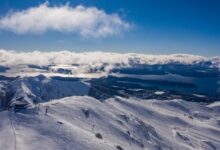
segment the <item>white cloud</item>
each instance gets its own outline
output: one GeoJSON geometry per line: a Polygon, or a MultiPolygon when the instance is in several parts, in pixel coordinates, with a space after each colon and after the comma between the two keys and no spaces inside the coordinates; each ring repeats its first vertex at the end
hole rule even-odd
{"type": "Polygon", "coordinates": [[[31,33],[38,34],[43,33],[49,30],[61,32],[67,32],[76,33],[84,37],[102,37],[119,34],[124,31],[129,29],[131,27],[130,23],[126,22],[127,21],[122,20],[118,14],[108,14],[104,11],[96,8],[97,7],[86,7],[79,5],[73,8],[68,5],[60,6],[56,6],[52,7],[47,4],[49,3],[44,3],[37,7],[34,7],[24,10],[10,13],[0,19],[0,29],[5,30],[11,31],[20,34],[31,33]]]}
{"type": "MultiPolygon", "coordinates": [[[[220,57],[210,58],[194,55],[181,54],[161,55],[149,55],[130,53],[122,54],[118,53],[100,52],[85,52],[79,53],[67,51],[51,52],[42,52],[38,51],[28,52],[23,52],[9,51],[0,49],[0,66],[7,66],[13,68],[20,73],[19,68],[28,64],[42,66],[51,65],[55,65],[60,67],[67,66],[72,69],[74,74],[82,74],[90,72],[92,70],[99,70],[103,73],[107,73],[114,68],[126,67],[130,67],[135,66],[139,64],[146,64],[150,65],[159,64],[171,64],[175,63],[182,64],[189,64],[193,65],[193,64],[210,62],[213,64],[209,67],[215,66],[220,68],[220,57]],[[73,66],[72,64],[77,64],[73,66]]],[[[14,74],[10,72],[8,74],[13,76],[14,74]]]]}
{"type": "Polygon", "coordinates": [[[100,52],[85,52],[79,53],[67,51],[51,52],[42,52],[38,51],[28,52],[23,52],[9,51],[0,49],[0,65],[8,65],[29,64],[40,65],[61,64],[68,65],[75,64],[84,65],[99,66],[103,64],[107,64],[112,65],[119,64],[127,66],[131,64],[164,64],[175,63],[184,64],[194,64],[207,61],[211,61],[217,65],[217,59],[220,64],[220,57],[212,58],[208,58],[200,56],[194,55],[181,54],[161,55],[150,55],[130,53],[122,54],[118,53],[100,52]]]}

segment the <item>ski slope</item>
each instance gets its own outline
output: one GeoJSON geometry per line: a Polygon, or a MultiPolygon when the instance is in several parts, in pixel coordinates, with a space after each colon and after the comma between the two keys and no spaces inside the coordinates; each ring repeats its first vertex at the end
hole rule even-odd
{"type": "Polygon", "coordinates": [[[0,149],[3,150],[12,150],[16,149],[16,138],[15,131],[12,120],[11,115],[12,115],[11,112],[3,111],[1,112],[0,113],[0,119],[1,117],[0,126],[0,149]]]}
{"type": "Polygon", "coordinates": [[[166,150],[214,150],[220,149],[220,113],[218,105],[207,105],[198,103],[188,102],[181,100],[145,100],[134,98],[130,98],[114,97],[102,102],[96,99],[86,96],[73,96],[54,100],[50,102],[40,103],[39,106],[29,108],[16,113],[4,111],[0,112],[0,116],[2,120],[0,123],[0,150],[37,150],[41,149],[50,150],[119,150],[142,150],[146,149],[155,150],[161,149],[166,150]],[[95,136],[99,133],[99,139],[95,136]]]}

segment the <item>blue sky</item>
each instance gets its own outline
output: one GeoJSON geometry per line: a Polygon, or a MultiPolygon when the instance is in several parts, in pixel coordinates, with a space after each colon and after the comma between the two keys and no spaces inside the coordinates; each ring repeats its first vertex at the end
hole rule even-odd
{"type": "MultiPolygon", "coordinates": [[[[89,25],[82,29],[81,27],[75,27],[75,23],[71,24],[68,31],[60,24],[59,29],[50,24],[37,34],[35,29],[39,22],[36,22],[34,26],[29,26],[23,30],[23,28],[29,21],[23,20],[20,26],[21,30],[17,31],[18,27],[16,23],[12,28],[11,22],[8,21],[4,27],[0,27],[0,48],[14,50],[23,51],[40,50],[44,51],[61,50],[84,51],[94,51],[99,50],[104,51],[123,52],[135,52],[149,54],[158,54],[185,53],[209,56],[219,56],[220,52],[220,0],[133,0],[53,0],[48,0],[47,8],[62,7],[68,3],[68,8],[74,9],[81,4],[85,10],[92,7],[97,9],[94,11],[99,19],[99,12],[103,11],[106,17],[93,21],[97,22],[91,32],[84,34],[89,25]],[[108,26],[106,33],[101,32],[98,26],[99,24],[108,26]],[[122,24],[111,22],[119,18],[122,24]],[[116,14],[118,18],[111,17],[112,14],[116,14]],[[107,19],[108,24],[105,23],[107,19]]],[[[6,17],[17,12],[21,12],[33,8],[37,8],[46,2],[42,0],[0,0],[0,12],[1,20],[6,17]]],[[[68,21],[74,18],[62,16],[61,23],[63,18],[68,18],[64,20],[68,25],[68,21]]],[[[83,27],[87,20],[81,21],[83,27]]],[[[19,20],[15,16],[8,19],[12,19],[19,20]]],[[[45,18],[40,24],[44,25],[45,18]]],[[[78,20],[80,17],[76,17],[78,20]]]]}

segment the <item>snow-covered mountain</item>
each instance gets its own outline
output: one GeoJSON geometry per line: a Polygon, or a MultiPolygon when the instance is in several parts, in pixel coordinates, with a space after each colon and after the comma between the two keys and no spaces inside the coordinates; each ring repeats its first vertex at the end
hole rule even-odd
{"type": "Polygon", "coordinates": [[[85,83],[85,82],[81,80],[76,78],[67,80],[67,78],[61,78],[57,77],[49,78],[45,76],[41,75],[35,77],[13,78],[10,80],[1,81],[0,84],[1,88],[0,89],[1,92],[0,95],[2,98],[0,108],[5,109],[9,108],[13,108],[17,106],[27,107],[32,106],[38,103],[50,101],[50,100],[55,99],[71,96],[77,96],[88,95],[90,87],[89,88],[89,83],[85,83]]]}
{"type": "Polygon", "coordinates": [[[124,54],[112,53],[94,52],[76,53],[67,51],[57,52],[16,52],[12,51],[0,50],[0,119],[0,150],[37,150],[41,149],[56,150],[83,150],[87,149],[96,150],[140,150],[148,149],[156,150],[160,149],[167,150],[188,150],[192,149],[215,150],[220,149],[220,109],[219,105],[220,97],[220,57],[208,58],[200,56],[181,54],[165,55],[124,54]]]}
{"type": "Polygon", "coordinates": [[[160,149],[167,150],[193,150],[197,149],[206,150],[216,150],[220,148],[220,141],[219,106],[208,105],[192,102],[188,102],[181,100],[167,100],[163,101],[155,100],[143,100],[132,97],[128,99],[120,97],[111,98],[103,102],[93,98],[85,96],[74,97],[76,96],[55,100],[50,102],[42,103],[38,106],[29,108],[20,112],[14,113],[4,111],[0,113],[1,118],[0,127],[0,149],[9,150],[37,150],[41,149],[54,150],[83,150],[87,149],[92,150],[140,150],[149,149],[156,150],[160,149]],[[47,107],[47,115],[45,113],[47,107]]]}

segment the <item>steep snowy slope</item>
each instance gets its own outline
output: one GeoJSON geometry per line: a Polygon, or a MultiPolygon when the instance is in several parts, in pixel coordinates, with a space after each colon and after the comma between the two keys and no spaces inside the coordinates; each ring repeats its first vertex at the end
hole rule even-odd
{"type": "Polygon", "coordinates": [[[11,107],[15,105],[20,105],[24,106],[27,105],[32,105],[36,103],[42,102],[49,101],[53,99],[61,98],[69,96],[80,96],[88,94],[89,90],[89,85],[85,83],[79,79],[71,79],[67,80],[65,77],[65,80],[61,78],[57,77],[49,78],[42,75],[40,75],[35,77],[31,77],[17,78],[11,81],[9,81],[5,83],[0,84],[0,91],[1,91],[0,95],[2,98],[0,101],[1,102],[3,107],[7,107],[11,107]],[[6,99],[4,101],[8,100],[8,102],[3,102],[6,104],[4,105],[3,104],[2,99],[6,99]],[[1,86],[3,88],[4,86],[4,90],[1,90],[1,86]],[[6,105],[8,103],[8,106],[6,105]]]}
{"type": "Polygon", "coordinates": [[[0,149],[17,150],[37,150],[41,149],[54,150],[123,150],[139,150],[148,149],[156,150],[160,149],[167,150],[188,150],[193,149],[214,150],[220,148],[220,112],[213,109],[211,105],[207,106],[203,104],[188,102],[181,100],[162,101],[160,100],[144,100],[133,98],[128,99],[119,97],[112,98],[102,102],[93,98],[85,96],[69,97],[61,99],[54,100],[50,102],[42,103],[39,106],[30,108],[16,113],[0,112],[0,116],[4,120],[0,122],[0,137],[5,141],[0,143],[0,149]]]}
{"type": "Polygon", "coordinates": [[[48,78],[44,76],[41,75],[39,76],[27,78],[23,78],[16,80],[10,84],[12,85],[14,90],[21,88],[24,92],[28,93],[32,92],[36,97],[40,97],[43,100],[48,100],[52,99],[57,98],[74,95],[80,95],[87,94],[88,92],[89,86],[77,79],[66,81],[59,79],[52,78],[48,78]]]}

